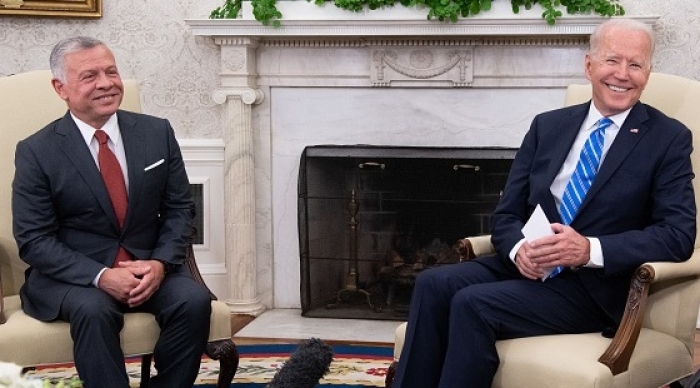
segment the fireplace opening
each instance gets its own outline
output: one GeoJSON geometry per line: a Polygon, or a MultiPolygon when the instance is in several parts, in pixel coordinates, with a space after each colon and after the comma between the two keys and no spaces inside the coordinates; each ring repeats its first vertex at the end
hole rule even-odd
{"type": "Polygon", "coordinates": [[[427,268],[459,262],[459,255],[453,244],[465,236],[490,233],[490,216],[499,200],[516,150],[509,148],[465,148],[354,146],[319,145],[306,147],[301,156],[298,186],[298,215],[301,281],[301,299],[302,315],[307,317],[406,320],[415,275],[427,268]]]}

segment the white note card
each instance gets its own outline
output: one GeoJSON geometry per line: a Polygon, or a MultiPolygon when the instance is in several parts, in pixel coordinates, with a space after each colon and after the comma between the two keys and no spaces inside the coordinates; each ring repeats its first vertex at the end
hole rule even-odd
{"type": "MultiPolygon", "coordinates": [[[[550,223],[539,204],[538,204],[530,217],[522,229],[522,233],[527,241],[531,242],[543,237],[549,236],[555,234],[551,228],[550,223]]],[[[548,278],[554,268],[550,269],[546,269],[543,276],[541,278],[543,281],[548,278]]]]}

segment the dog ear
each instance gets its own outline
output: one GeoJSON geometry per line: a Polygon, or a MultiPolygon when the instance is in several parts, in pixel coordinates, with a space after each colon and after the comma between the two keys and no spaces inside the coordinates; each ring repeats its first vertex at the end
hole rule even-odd
{"type": "Polygon", "coordinates": [[[314,388],[322,377],[329,371],[329,367],[333,359],[333,349],[315,337],[301,342],[299,346],[290,356],[279,371],[275,375],[267,388],[314,388]]]}

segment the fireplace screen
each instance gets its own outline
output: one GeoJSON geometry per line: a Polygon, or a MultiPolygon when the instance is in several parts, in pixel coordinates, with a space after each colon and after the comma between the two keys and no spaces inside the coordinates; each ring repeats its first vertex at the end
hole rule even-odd
{"type": "Polygon", "coordinates": [[[415,275],[426,268],[454,263],[460,259],[453,246],[457,240],[466,236],[488,233],[490,216],[499,200],[515,153],[515,149],[351,146],[310,146],[305,149],[301,157],[298,187],[298,213],[301,274],[301,293],[302,315],[309,317],[405,320],[415,275]]]}

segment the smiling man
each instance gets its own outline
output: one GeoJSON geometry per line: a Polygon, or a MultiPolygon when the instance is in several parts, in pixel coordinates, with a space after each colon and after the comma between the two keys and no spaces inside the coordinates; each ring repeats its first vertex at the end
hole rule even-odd
{"type": "Polygon", "coordinates": [[[86,388],[125,388],[130,387],[119,340],[125,312],[141,311],[153,314],[161,330],[154,352],[157,374],[151,381],[151,388],[189,388],[193,385],[208,336],[211,307],[208,291],[194,280],[183,264],[191,230],[194,207],[179,146],[168,121],[150,116],[119,110],[123,95],[123,86],[113,54],[103,42],[87,37],[76,37],[61,41],[53,49],[50,58],[54,90],[67,103],[68,113],[17,144],[12,202],[14,234],[21,258],[29,265],[20,294],[24,311],[36,319],[46,321],[61,320],[69,322],[77,371],[86,388]]]}
{"type": "Polygon", "coordinates": [[[589,52],[585,56],[585,73],[592,86],[592,100],[587,103],[543,113],[535,117],[514,160],[501,201],[494,213],[492,221],[492,241],[497,251],[496,255],[425,271],[417,277],[410,307],[406,338],[393,385],[399,388],[490,388],[500,360],[495,345],[497,340],[542,335],[592,332],[613,333],[620,323],[632,274],[645,261],[683,261],[689,258],[694,246],[696,209],[692,184],[694,176],[690,160],[692,149],[691,132],[681,123],[638,101],[650,76],[654,46],[652,30],[644,24],[630,19],[612,19],[601,24],[591,36],[589,52]],[[531,241],[525,241],[522,228],[539,205],[551,223],[552,235],[531,241]]]}
{"type": "Polygon", "coordinates": [[[654,49],[654,40],[649,36],[649,32],[646,27],[634,28],[628,27],[631,23],[621,22],[605,24],[599,31],[591,36],[590,43],[590,49],[585,58],[585,74],[587,79],[591,81],[595,106],[604,117],[616,115],[632,108],[639,100],[649,78],[652,66],[651,62],[654,49]]]}

